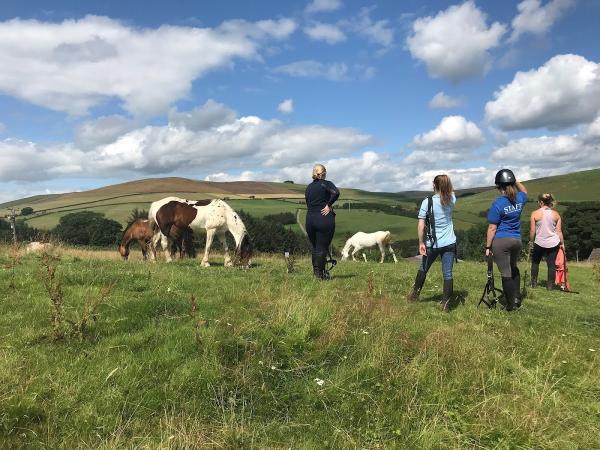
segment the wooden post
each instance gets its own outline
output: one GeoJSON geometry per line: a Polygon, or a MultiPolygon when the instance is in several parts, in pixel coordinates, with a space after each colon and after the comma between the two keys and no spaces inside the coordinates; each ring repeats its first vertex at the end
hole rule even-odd
{"type": "Polygon", "coordinates": [[[13,241],[16,246],[17,242],[16,225],[16,213],[15,208],[11,209],[10,219],[10,223],[13,233],[13,241]]]}

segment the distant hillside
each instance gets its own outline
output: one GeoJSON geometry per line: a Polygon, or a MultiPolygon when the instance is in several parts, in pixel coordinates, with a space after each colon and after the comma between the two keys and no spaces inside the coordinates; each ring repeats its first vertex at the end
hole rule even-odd
{"type": "MultiPolygon", "coordinates": [[[[171,177],[139,180],[112,185],[87,191],[53,195],[42,195],[0,204],[0,217],[6,215],[10,206],[18,211],[27,206],[34,208],[34,214],[25,218],[31,226],[42,229],[52,229],[62,216],[69,213],[84,210],[97,211],[124,224],[133,208],[147,209],[152,201],[171,195],[192,199],[225,198],[234,209],[242,209],[257,217],[282,212],[293,212],[302,207],[305,185],[289,183],[261,182],[214,182],[200,181],[183,178],[171,177]]],[[[395,239],[406,239],[414,237],[416,226],[416,218],[399,216],[357,208],[344,209],[338,208],[338,224],[335,245],[340,245],[347,235],[359,230],[368,232],[386,229],[392,231],[395,239]]],[[[559,202],[597,200],[597,194],[600,190],[600,168],[571,174],[532,180],[525,182],[532,200],[541,192],[552,192],[559,202]]],[[[457,191],[458,200],[454,220],[456,229],[464,229],[485,220],[484,213],[498,192],[492,187],[476,187],[457,191]]],[[[410,210],[415,208],[418,200],[423,198],[430,192],[414,191],[391,193],[370,192],[365,190],[342,188],[340,203],[377,203],[392,206],[398,206],[410,210]]],[[[526,214],[536,206],[533,201],[526,207],[526,214]]]]}

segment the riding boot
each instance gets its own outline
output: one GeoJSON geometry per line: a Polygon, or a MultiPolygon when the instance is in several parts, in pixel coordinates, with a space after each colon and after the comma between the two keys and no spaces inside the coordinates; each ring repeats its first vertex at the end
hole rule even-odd
{"type": "Polygon", "coordinates": [[[420,293],[421,290],[424,284],[426,277],[426,273],[422,271],[419,270],[417,273],[414,284],[412,292],[408,295],[408,300],[413,301],[417,301],[419,297],[420,293]]]}
{"type": "Polygon", "coordinates": [[[313,270],[314,276],[318,279],[322,280],[325,279],[325,275],[326,255],[319,252],[314,254],[313,270]]]}
{"type": "Polygon", "coordinates": [[[515,307],[518,308],[520,307],[522,302],[521,283],[520,271],[519,271],[518,267],[515,267],[511,270],[512,274],[512,278],[516,289],[515,292],[515,307]]]}
{"type": "Polygon", "coordinates": [[[547,280],[546,287],[547,290],[553,290],[555,286],[554,281],[550,280],[547,280]]]}
{"type": "Polygon", "coordinates": [[[537,287],[539,270],[539,264],[533,264],[532,262],[531,269],[531,287],[533,288],[537,287]]]}
{"type": "Polygon", "coordinates": [[[449,312],[450,310],[451,303],[453,291],[453,279],[448,280],[443,280],[443,296],[441,301],[442,307],[443,312],[449,312]]]}
{"type": "Polygon", "coordinates": [[[505,306],[506,311],[512,311],[517,308],[515,304],[516,290],[517,290],[515,286],[514,281],[511,277],[502,277],[502,286],[506,305],[505,306]]]}

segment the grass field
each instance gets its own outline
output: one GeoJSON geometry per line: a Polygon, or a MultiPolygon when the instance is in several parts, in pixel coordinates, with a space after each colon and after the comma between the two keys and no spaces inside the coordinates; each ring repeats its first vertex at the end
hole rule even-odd
{"type": "Polygon", "coordinates": [[[385,264],[339,263],[329,283],[311,280],[308,260],[298,260],[296,272],[287,274],[282,259],[260,256],[250,271],[222,268],[222,258],[215,257],[211,268],[202,268],[193,260],[153,264],[115,259],[116,253],[63,250],[55,270],[64,298],[63,340],[53,340],[49,297],[43,282],[47,268],[37,256],[14,256],[10,249],[0,247],[0,449],[245,448],[600,448],[600,324],[598,284],[590,266],[571,266],[570,276],[579,295],[531,289],[520,311],[513,313],[476,307],[485,279],[485,266],[462,262],[455,268],[456,307],[447,315],[437,307],[441,289],[439,262],[434,265],[418,303],[409,303],[402,297],[409,290],[416,267],[414,263],[385,264]],[[68,335],[73,328],[66,319],[80,324],[84,306],[92,304],[106,287],[112,287],[81,335],[68,335]]]}

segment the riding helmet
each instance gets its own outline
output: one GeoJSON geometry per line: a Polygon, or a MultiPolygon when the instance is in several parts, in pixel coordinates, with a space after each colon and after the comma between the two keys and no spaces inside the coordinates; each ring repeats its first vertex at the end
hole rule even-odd
{"type": "Polygon", "coordinates": [[[495,185],[500,186],[504,186],[514,184],[516,183],[516,178],[513,172],[509,169],[502,169],[496,173],[495,180],[495,185]]]}

